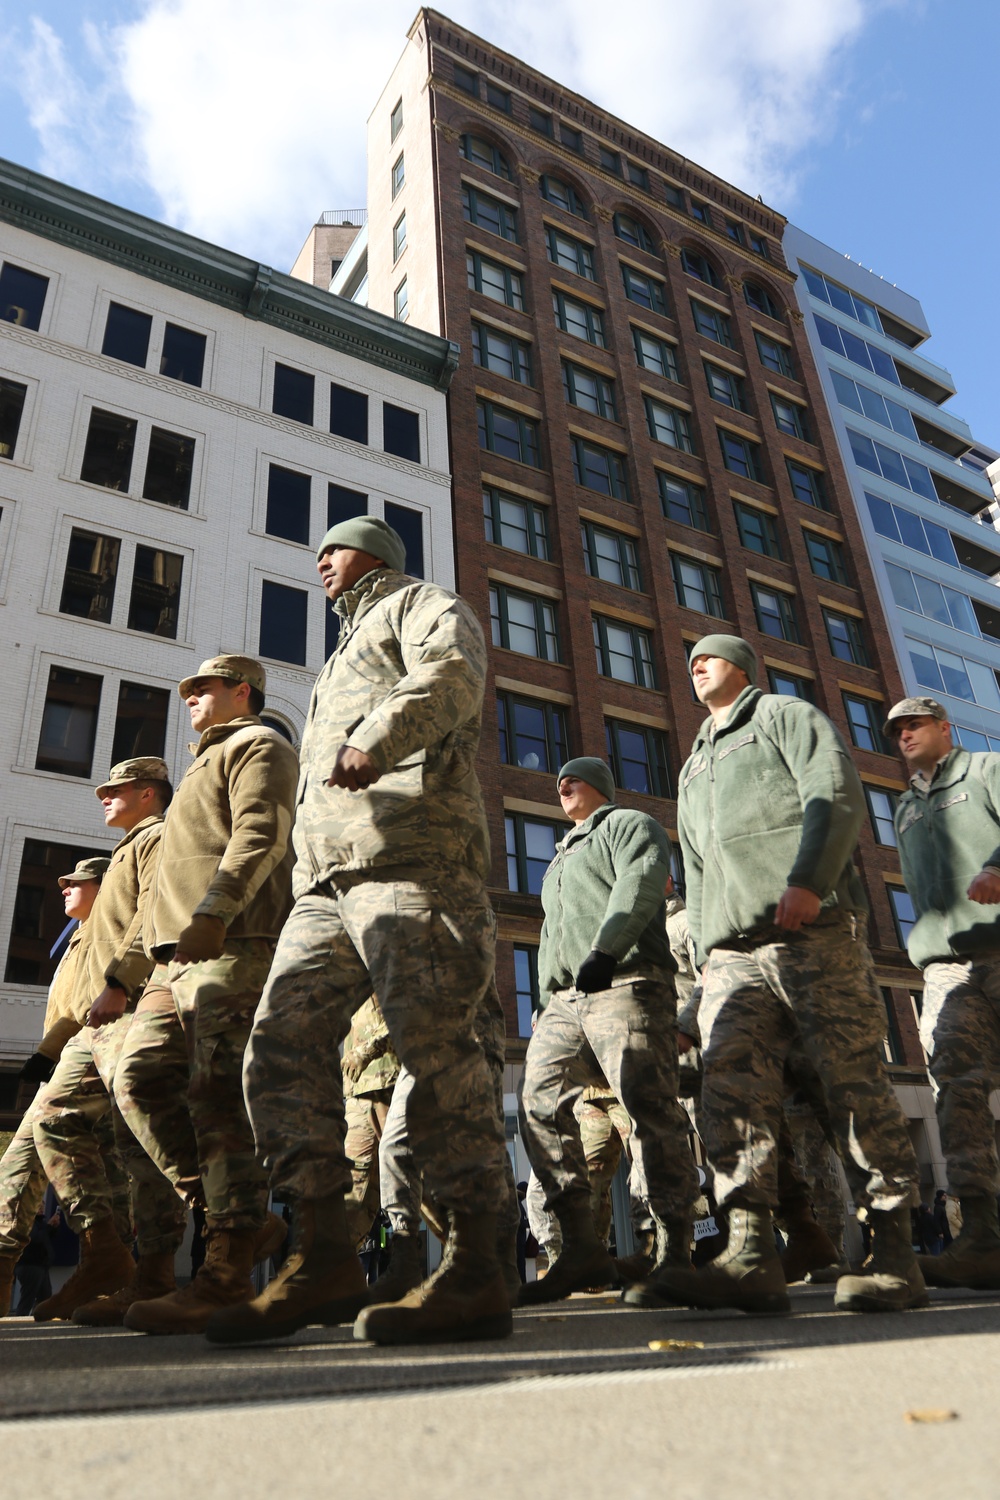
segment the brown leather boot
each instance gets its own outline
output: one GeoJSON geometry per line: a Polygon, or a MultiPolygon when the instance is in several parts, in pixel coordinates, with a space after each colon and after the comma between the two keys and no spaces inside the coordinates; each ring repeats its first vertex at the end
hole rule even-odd
{"type": "MultiPolygon", "coordinates": [[[[516,1305],[523,1285],[518,1267],[517,1252],[517,1225],[513,1228],[499,1231],[497,1238],[497,1257],[501,1268],[511,1307],[516,1305]]],[[[373,1300],[382,1301],[381,1297],[377,1297],[373,1300]]]]}
{"type": "Polygon", "coordinates": [[[391,1236],[389,1260],[385,1272],[379,1277],[370,1290],[370,1299],[380,1304],[396,1302],[420,1285],[425,1275],[425,1262],[423,1250],[418,1235],[397,1231],[391,1236]]]}
{"type": "Polygon", "coordinates": [[[561,1231],[562,1247],[558,1256],[547,1271],[545,1277],[521,1287],[519,1306],[537,1305],[566,1298],[574,1292],[599,1289],[616,1284],[615,1263],[598,1237],[588,1196],[587,1198],[560,1204],[556,1214],[561,1231]]]}
{"type": "Polygon", "coordinates": [[[0,1254],[0,1319],[9,1315],[11,1303],[14,1273],[20,1252],[13,1254],[0,1254]]]}
{"type": "Polygon", "coordinates": [[[253,1259],[251,1263],[255,1266],[269,1259],[281,1249],[288,1237],[288,1225],[282,1218],[271,1212],[267,1212],[262,1226],[256,1231],[252,1249],[253,1259]]]}
{"type": "Polygon", "coordinates": [[[790,1304],[783,1272],[775,1243],[770,1211],[762,1206],[737,1206],[730,1209],[728,1245],[708,1266],[697,1270],[668,1263],[645,1283],[627,1290],[621,1300],[630,1305],[644,1307],[684,1306],[699,1308],[734,1308],[753,1313],[772,1315],[790,1313],[790,1304]]]}
{"type": "Polygon", "coordinates": [[[258,1297],[214,1312],[204,1329],[210,1342],[218,1344],[241,1344],[286,1337],[311,1324],[330,1326],[352,1321],[370,1297],[366,1278],[352,1242],[343,1195],[339,1194],[322,1199],[299,1200],[294,1207],[292,1250],[281,1272],[258,1297]]]}
{"type": "Polygon", "coordinates": [[[621,1286],[629,1286],[646,1279],[654,1269],[655,1236],[653,1231],[647,1231],[636,1236],[636,1249],[631,1255],[615,1257],[614,1261],[617,1283],[621,1286]]]}
{"type": "Polygon", "coordinates": [[[211,1317],[218,1309],[247,1302],[253,1297],[253,1286],[250,1278],[253,1262],[254,1244],[259,1231],[252,1229],[230,1229],[208,1226],[205,1260],[194,1279],[184,1287],[157,1298],[133,1302],[124,1315],[124,1327],[154,1335],[203,1333],[211,1317]]]}
{"type": "Polygon", "coordinates": [[[123,1326],[125,1314],[134,1303],[164,1297],[176,1289],[174,1270],[175,1252],[171,1251],[140,1254],[135,1275],[131,1283],[112,1294],[99,1297],[77,1308],[72,1315],[72,1321],[79,1325],[94,1327],[108,1327],[123,1326]]]}
{"type": "Polygon", "coordinates": [[[782,1205],[779,1226],[785,1232],[786,1248],[780,1257],[787,1284],[803,1281],[809,1274],[840,1265],[844,1256],[819,1223],[810,1203],[798,1199],[794,1205],[782,1205]]]}
{"type": "Polygon", "coordinates": [[[902,1311],[927,1306],[930,1298],[912,1247],[910,1210],[907,1206],[893,1210],[868,1210],[868,1218],[872,1231],[871,1267],[868,1274],[852,1274],[841,1276],[837,1283],[834,1304],[836,1310],[858,1312],[902,1311]]]}
{"type": "Polygon", "coordinates": [[[135,1273],[135,1262],[130,1251],[119,1238],[113,1217],[109,1216],[80,1234],[80,1262],[71,1277],[59,1291],[36,1306],[33,1313],[34,1320],[41,1322],[60,1319],[70,1319],[77,1308],[99,1296],[112,1293],[131,1283],[135,1273]]]}
{"type": "Polygon", "coordinates": [[[496,1257],[497,1218],[495,1214],[467,1215],[450,1212],[448,1234],[442,1263],[432,1276],[397,1303],[367,1306],[354,1325],[354,1338],[384,1344],[398,1344],[502,1338],[512,1334],[512,1317],[503,1275],[496,1257]]]}

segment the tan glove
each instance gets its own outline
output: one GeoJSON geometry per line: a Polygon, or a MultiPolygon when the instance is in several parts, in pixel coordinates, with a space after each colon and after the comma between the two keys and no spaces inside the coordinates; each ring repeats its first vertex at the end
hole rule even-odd
{"type": "Polygon", "coordinates": [[[191,921],[178,937],[174,959],[180,963],[195,963],[216,959],[221,956],[226,938],[226,926],[222,919],[214,916],[199,914],[192,917],[191,921]]]}

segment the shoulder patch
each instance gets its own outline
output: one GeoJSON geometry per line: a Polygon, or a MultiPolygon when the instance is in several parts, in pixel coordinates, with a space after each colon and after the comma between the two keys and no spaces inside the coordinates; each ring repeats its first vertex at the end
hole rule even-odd
{"type": "Polygon", "coordinates": [[[914,802],[906,807],[901,816],[898,831],[900,837],[911,827],[924,816],[924,811],[922,806],[914,802]]]}
{"type": "Polygon", "coordinates": [[[682,776],[681,787],[684,788],[696,777],[707,769],[707,756],[703,753],[699,753],[689,764],[687,769],[682,776]]]}

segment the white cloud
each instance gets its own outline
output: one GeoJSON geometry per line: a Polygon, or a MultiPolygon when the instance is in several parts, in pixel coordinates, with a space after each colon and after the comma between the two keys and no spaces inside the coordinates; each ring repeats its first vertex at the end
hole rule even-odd
{"type": "MultiPolygon", "coordinates": [[[[322,0],[239,0],[150,0],[140,18],[88,38],[88,61],[97,88],[69,65],[60,37],[41,21],[33,24],[30,83],[23,91],[46,156],[46,169],[91,187],[98,147],[121,176],[137,172],[162,203],[164,216],[180,227],[286,267],[317,214],[325,208],[361,206],[365,196],[365,121],[403,45],[416,9],[415,0],[384,0],[364,7],[322,0]]],[[[843,60],[882,0],[661,0],[621,0],[610,26],[606,4],[584,0],[455,0],[452,18],[500,44],[704,166],[780,207],[789,204],[806,147],[828,130],[839,104],[838,80],[843,60]]]]}

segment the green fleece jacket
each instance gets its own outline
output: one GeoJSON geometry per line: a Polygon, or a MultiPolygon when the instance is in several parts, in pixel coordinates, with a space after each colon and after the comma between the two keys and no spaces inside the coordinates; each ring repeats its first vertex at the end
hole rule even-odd
{"type": "Polygon", "coordinates": [[[712,719],[705,722],[681,773],[678,800],[678,825],[685,861],[687,909],[701,963],[714,947],[772,930],[777,903],[789,884],[808,889],[820,897],[823,908],[867,914],[867,904],[852,857],[865,812],[863,788],[845,745],[828,717],[807,702],[747,687],[734,702],[725,723],[712,734],[712,719]]]}
{"type": "Polygon", "coordinates": [[[910,960],[920,968],[931,962],[969,958],[985,950],[1000,951],[1000,907],[971,902],[966,895],[971,880],[987,866],[1000,869],[1000,754],[953,749],[937,769],[929,789],[913,784],[901,797],[894,816],[903,876],[918,918],[907,943],[910,960]]]}
{"type": "Polygon", "coordinates": [[[606,802],[558,843],[555,855],[544,876],[541,893],[544,916],[538,956],[539,989],[542,1007],[552,992],[572,987],[582,962],[595,947],[618,960],[614,978],[639,973],[655,977],[675,971],[665,927],[665,884],[670,871],[671,840],[651,816],[606,802]]]}

